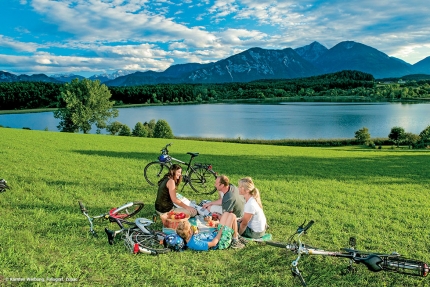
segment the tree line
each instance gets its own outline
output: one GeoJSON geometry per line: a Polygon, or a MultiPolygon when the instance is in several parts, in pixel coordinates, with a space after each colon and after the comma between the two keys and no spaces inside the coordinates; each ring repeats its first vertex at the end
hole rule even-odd
{"type": "MultiPolygon", "coordinates": [[[[412,149],[430,148],[430,124],[418,135],[410,132],[406,132],[404,128],[397,126],[392,128],[388,136],[389,140],[398,147],[402,144],[407,146],[412,149]]],[[[355,132],[355,138],[359,144],[364,144],[372,148],[376,148],[376,144],[371,138],[368,128],[364,127],[355,132]]],[[[381,148],[381,146],[378,147],[381,148]]]]}
{"type": "MultiPolygon", "coordinates": [[[[279,80],[263,80],[244,83],[200,84],[163,84],[115,87],[107,87],[115,106],[126,104],[158,104],[181,103],[207,103],[227,100],[266,99],[283,99],[312,100],[312,98],[322,97],[334,100],[346,100],[352,97],[358,97],[376,101],[385,100],[428,99],[430,91],[430,80],[411,81],[401,84],[391,82],[391,84],[379,83],[369,74],[357,71],[343,71],[336,73],[299,79],[279,80]]],[[[5,82],[0,84],[0,110],[11,110],[49,108],[57,107],[61,101],[61,89],[65,84],[59,84],[40,82],[5,82]]]]}

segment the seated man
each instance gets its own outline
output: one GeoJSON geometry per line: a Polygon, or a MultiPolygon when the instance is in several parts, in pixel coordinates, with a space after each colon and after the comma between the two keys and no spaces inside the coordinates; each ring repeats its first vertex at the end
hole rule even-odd
{"type": "Polygon", "coordinates": [[[245,246],[238,239],[237,219],[234,213],[224,213],[221,217],[220,222],[217,227],[217,231],[209,232],[205,232],[194,234],[194,232],[189,221],[184,221],[179,223],[176,229],[176,233],[184,240],[188,249],[198,251],[205,251],[219,249],[221,250],[229,247],[236,248],[242,248],[245,246]]]}
{"type": "Polygon", "coordinates": [[[237,187],[230,183],[229,179],[226,175],[221,175],[216,177],[215,186],[219,193],[219,199],[205,204],[202,207],[207,209],[212,213],[217,213],[220,215],[226,212],[231,212],[235,214],[237,218],[242,218],[244,211],[245,200],[243,196],[239,194],[239,191],[237,187]]]}

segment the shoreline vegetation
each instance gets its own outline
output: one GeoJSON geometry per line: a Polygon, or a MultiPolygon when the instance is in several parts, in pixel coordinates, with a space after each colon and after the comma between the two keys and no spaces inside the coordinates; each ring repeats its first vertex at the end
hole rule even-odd
{"type": "MultiPolygon", "coordinates": [[[[367,149],[376,149],[389,148],[394,149],[394,143],[388,138],[370,138],[370,141],[374,143],[373,147],[361,143],[355,138],[344,138],[322,139],[278,139],[274,140],[256,139],[230,138],[214,138],[192,137],[183,137],[173,136],[173,139],[181,140],[226,143],[251,144],[281,146],[313,147],[331,147],[354,146],[360,146],[367,149]]],[[[396,149],[410,149],[410,146],[400,146],[396,149]]],[[[0,125],[0,128],[10,128],[0,125]]],[[[22,129],[31,130],[28,128],[23,127],[22,129]]],[[[107,134],[104,136],[112,136],[107,134]]]]}
{"type": "MultiPolygon", "coordinates": [[[[369,97],[354,96],[330,97],[306,97],[297,96],[293,97],[285,97],[261,99],[256,98],[242,99],[229,99],[219,100],[215,102],[188,102],[184,103],[180,102],[158,103],[127,104],[118,104],[114,105],[114,108],[132,108],[137,107],[160,106],[188,105],[211,104],[234,104],[238,103],[243,104],[278,104],[284,102],[322,102],[345,103],[363,102],[382,103],[386,102],[395,103],[425,103],[430,102],[430,98],[420,98],[398,99],[388,100],[390,99],[376,99],[369,97]]],[[[57,108],[36,108],[34,109],[4,110],[0,110],[0,114],[18,114],[29,113],[52,112],[57,110],[57,108]]]]}
{"type": "MultiPolygon", "coordinates": [[[[184,140],[231,143],[254,144],[281,146],[319,147],[362,146],[371,149],[379,148],[377,149],[387,148],[394,149],[393,141],[388,138],[370,138],[370,142],[373,142],[372,146],[365,145],[355,138],[341,138],[319,139],[277,139],[273,140],[263,139],[231,138],[215,138],[193,137],[184,137],[174,136],[173,139],[184,140]]],[[[225,100],[209,103],[199,103],[195,102],[183,103],[172,102],[168,103],[154,103],[119,105],[113,106],[116,108],[129,108],[151,106],[176,105],[209,104],[275,104],[285,102],[331,102],[335,103],[360,102],[392,102],[408,104],[430,102],[430,98],[426,99],[421,99],[377,100],[367,97],[356,97],[358,96],[329,98],[330,97],[300,97],[258,99],[254,98],[237,100],[225,100]]],[[[16,114],[29,113],[54,112],[58,108],[44,108],[40,109],[10,110],[0,110],[0,114],[16,114]]],[[[410,149],[409,145],[397,147],[397,149],[410,149]]],[[[9,128],[9,127],[0,125],[0,128],[9,128]]],[[[24,127],[22,129],[30,129],[24,127]]]]}
{"type": "MultiPolygon", "coordinates": [[[[430,102],[430,80],[412,79],[407,81],[392,79],[377,81],[369,74],[356,71],[343,71],[335,73],[306,78],[283,80],[263,80],[245,83],[201,84],[166,84],[114,87],[107,87],[98,81],[90,82],[101,89],[105,90],[111,101],[110,108],[124,108],[171,105],[220,104],[277,104],[291,102],[322,102],[343,103],[364,102],[368,103],[391,102],[409,104],[430,102]]],[[[74,84],[78,86],[82,83],[76,79],[70,84],[56,84],[40,82],[24,82],[0,83],[0,114],[11,114],[49,112],[58,112],[61,106],[64,87],[70,87],[74,84]]],[[[319,147],[359,145],[364,143],[355,138],[349,139],[282,139],[278,140],[215,138],[177,137],[173,138],[204,141],[295,146],[315,146],[319,147]]],[[[392,145],[393,140],[388,138],[365,139],[370,148],[380,148],[384,145],[392,145]]],[[[418,140],[420,136],[409,133],[409,148],[418,140]]],[[[128,131],[119,135],[134,135],[129,127],[118,122],[114,122],[118,126],[122,126],[128,131]]],[[[396,141],[398,146],[406,132],[402,129],[402,133],[396,141]]],[[[74,131],[82,130],[82,125],[74,127],[74,131]]],[[[84,132],[92,125],[86,122],[84,132]]],[[[69,119],[63,119],[65,124],[69,125],[69,119]]],[[[99,125],[101,129],[107,124],[103,122],[99,125]]],[[[135,125],[146,125],[140,122],[135,125]]]]}

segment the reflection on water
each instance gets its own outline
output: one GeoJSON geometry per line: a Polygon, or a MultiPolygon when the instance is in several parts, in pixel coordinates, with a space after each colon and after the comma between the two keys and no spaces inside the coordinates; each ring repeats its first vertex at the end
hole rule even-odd
{"type": "MultiPolygon", "coordinates": [[[[272,104],[215,104],[121,108],[117,120],[133,129],[137,122],[146,122],[152,119],[165,119],[170,125],[176,136],[216,137],[221,138],[276,139],[354,138],[355,131],[363,127],[367,127],[372,137],[387,137],[392,127],[397,126],[403,127],[406,131],[418,134],[430,124],[430,104],[372,103],[288,103],[272,104]]],[[[52,111],[42,113],[14,114],[0,115],[0,125],[18,128],[27,127],[37,130],[44,130],[57,131],[58,120],[54,118],[52,111]]],[[[95,133],[95,128],[90,132],[95,133]]]]}

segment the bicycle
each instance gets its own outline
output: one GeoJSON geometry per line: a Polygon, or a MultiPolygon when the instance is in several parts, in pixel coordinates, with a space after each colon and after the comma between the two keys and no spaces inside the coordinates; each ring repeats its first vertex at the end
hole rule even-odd
{"type": "Polygon", "coordinates": [[[9,185],[8,187],[7,181],[4,179],[0,179],[0,192],[6,192],[6,189],[11,189],[9,185]]]}
{"type": "Polygon", "coordinates": [[[141,202],[129,202],[117,208],[111,208],[108,212],[95,216],[90,216],[87,209],[81,201],[78,201],[81,211],[88,220],[90,224],[90,233],[95,237],[99,237],[94,229],[94,225],[93,221],[99,219],[110,220],[108,221],[116,223],[121,229],[113,231],[105,227],[105,232],[107,236],[109,245],[113,245],[114,241],[118,234],[122,234],[122,238],[126,247],[133,253],[143,253],[155,255],[169,252],[171,250],[163,246],[162,241],[166,235],[162,232],[150,230],[149,226],[155,222],[145,218],[138,218],[133,222],[126,220],[138,213],[145,205],[141,202]]]}
{"type": "Polygon", "coordinates": [[[182,176],[184,184],[181,190],[182,191],[185,186],[189,184],[192,189],[197,193],[202,194],[213,194],[216,190],[213,184],[216,178],[217,173],[213,171],[211,164],[199,163],[192,163],[195,157],[199,156],[199,153],[187,152],[190,158],[188,163],[175,158],[169,155],[168,147],[171,146],[171,142],[161,149],[161,154],[158,158],[158,161],[154,161],[147,164],[144,169],[144,176],[146,180],[150,185],[155,186],[162,177],[166,174],[173,163],[178,163],[186,166],[187,167],[182,176]]]}
{"type": "Polygon", "coordinates": [[[399,273],[407,275],[426,277],[429,272],[429,266],[425,262],[413,259],[409,259],[402,257],[399,253],[395,252],[389,254],[360,251],[355,249],[356,243],[356,239],[351,236],[349,242],[351,248],[343,248],[341,252],[333,251],[328,251],[309,246],[302,243],[301,238],[314,223],[312,219],[304,226],[305,222],[299,226],[296,232],[289,238],[288,243],[284,243],[271,241],[266,241],[267,245],[283,248],[298,255],[296,259],[292,261],[291,270],[293,276],[298,277],[303,286],[307,286],[307,285],[298,267],[299,261],[302,255],[318,255],[345,258],[349,259],[349,265],[346,270],[354,272],[357,270],[353,265],[353,263],[359,264],[362,263],[372,272],[386,271],[399,273]]]}

